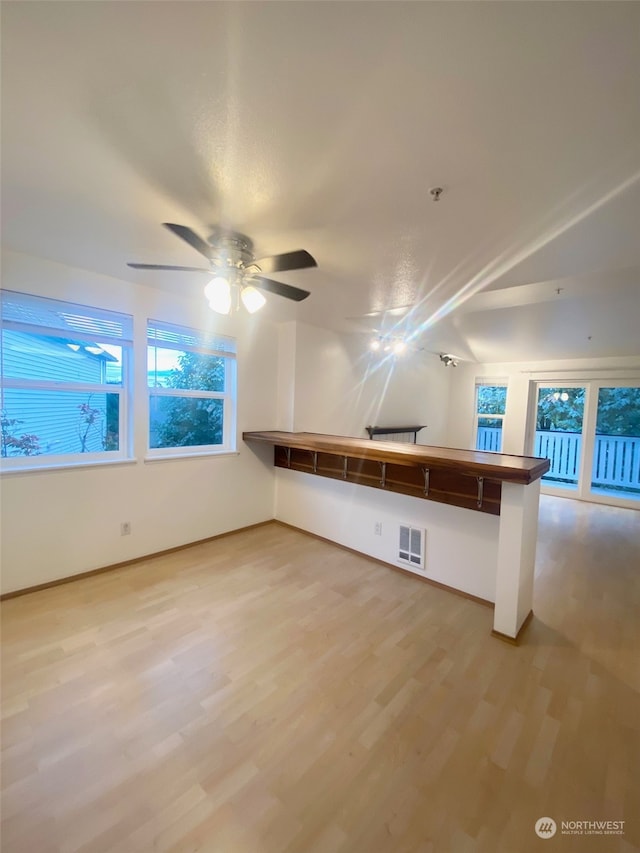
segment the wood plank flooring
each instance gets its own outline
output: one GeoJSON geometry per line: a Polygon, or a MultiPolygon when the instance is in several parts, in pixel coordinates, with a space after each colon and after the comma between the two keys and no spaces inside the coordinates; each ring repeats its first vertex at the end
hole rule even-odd
{"type": "Polygon", "coordinates": [[[640,850],[640,513],[545,497],[542,502],[534,620],[517,648],[490,637],[492,610],[275,523],[3,603],[2,853],[134,853],[144,851],[223,853],[500,853],[557,852],[629,853],[640,850]],[[623,836],[561,836],[561,820],[626,820],[623,836]],[[533,826],[542,815],[556,819],[559,829],[554,839],[538,839],[533,826]]]}

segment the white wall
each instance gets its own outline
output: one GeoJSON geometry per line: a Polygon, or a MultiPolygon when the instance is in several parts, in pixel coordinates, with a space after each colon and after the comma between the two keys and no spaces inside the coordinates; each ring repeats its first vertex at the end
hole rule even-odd
{"type": "Polygon", "coordinates": [[[506,380],[508,388],[506,412],[503,428],[503,449],[505,453],[526,455],[529,451],[528,439],[531,428],[531,419],[535,404],[535,382],[540,381],[581,381],[593,379],[622,380],[628,379],[630,383],[637,382],[640,377],[640,357],[560,360],[556,362],[531,362],[480,364],[462,363],[453,371],[448,413],[447,444],[452,447],[471,448],[475,447],[474,424],[475,384],[477,379],[506,380]]]}
{"type": "MultiPolygon", "coordinates": [[[[427,428],[417,435],[420,443],[438,445],[445,443],[450,375],[435,355],[423,352],[408,352],[401,357],[383,359],[368,350],[368,341],[363,335],[344,335],[306,324],[295,323],[295,350],[291,349],[291,331],[285,340],[290,352],[295,351],[295,366],[293,379],[287,373],[287,380],[293,385],[294,403],[292,424],[293,430],[366,437],[365,426],[370,425],[391,425],[426,424],[427,428]]],[[[281,412],[279,418],[282,423],[287,422],[287,416],[281,412]]]]}
{"type": "Polygon", "coordinates": [[[133,313],[137,341],[144,341],[148,316],[189,325],[235,336],[238,341],[238,455],[144,462],[146,439],[145,395],[146,365],[139,360],[135,378],[135,463],[89,468],[20,473],[3,473],[1,481],[2,587],[3,593],[57,579],[212,536],[273,517],[274,479],[272,467],[240,440],[242,430],[275,427],[278,359],[277,328],[263,318],[240,315],[221,319],[204,308],[202,300],[186,298],[8,251],[2,257],[3,286],[7,288],[133,313]],[[120,537],[120,522],[131,521],[132,535],[120,537]]]}
{"type": "Polygon", "coordinates": [[[295,320],[279,324],[278,331],[278,369],[277,392],[277,421],[275,426],[278,430],[289,431],[294,430],[294,416],[295,386],[297,325],[295,320]]]}
{"type": "Polygon", "coordinates": [[[499,517],[408,496],[285,469],[276,469],[276,518],[391,564],[395,564],[400,523],[426,529],[426,564],[423,576],[490,601],[494,601],[498,551],[499,517]],[[375,535],[375,522],[382,522],[382,535],[375,535]]]}

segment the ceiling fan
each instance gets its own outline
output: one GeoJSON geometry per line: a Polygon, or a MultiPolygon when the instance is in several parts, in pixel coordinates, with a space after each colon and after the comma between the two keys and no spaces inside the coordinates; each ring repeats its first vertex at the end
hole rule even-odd
{"type": "Polygon", "coordinates": [[[253,252],[253,242],[244,234],[219,227],[215,228],[206,241],[187,226],[170,223],[162,223],[165,227],[185,241],[209,261],[209,268],[135,263],[127,263],[130,268],[194,272],[213,276],[203,290],[211,308],[221,314],[228,314],[242,302],[247,311],[254,313],[267,302],[260,291],[264,291],[296,301],[302,301],[310,295],[308,291],[267,278],[263,275],[298,269],[316,267],[317,263],[310,253],[304,250],[298,250],[255,260],[253,252]]]}

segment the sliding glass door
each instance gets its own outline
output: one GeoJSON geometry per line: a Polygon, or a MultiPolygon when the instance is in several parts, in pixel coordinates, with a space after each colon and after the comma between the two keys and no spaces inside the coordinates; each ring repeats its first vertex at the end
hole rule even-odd
{"type": "Polygon", "coordinates": [[[571,494],[582,499],[640,507],[640,386],[614,382],[593,381],[583,383],[538,383],[533,455],[549,457],[551,464],[550,470],[543,478],[542,484],[546,493],[571,494]]]}
{"type": "Polygon", "coordinates": [[[624,386],[613,387],[607,386],[598,386],[595,434],[590,482],[590,490],[592,494],[640,501],[640,387],[624,386]]]}

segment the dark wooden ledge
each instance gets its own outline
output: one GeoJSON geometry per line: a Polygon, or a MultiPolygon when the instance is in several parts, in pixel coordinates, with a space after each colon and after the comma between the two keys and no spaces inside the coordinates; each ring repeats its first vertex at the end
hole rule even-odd
{"type": "Polygon", "coordinates": [[[384,436],[404,434],[413,434],[413,443],[417,443],[417,435],[422,429],[426,428],[426,425],[411,425],[409,426],[369,426],[365,427],[370,439],[373,440],[375,436],[384,436]]]}

